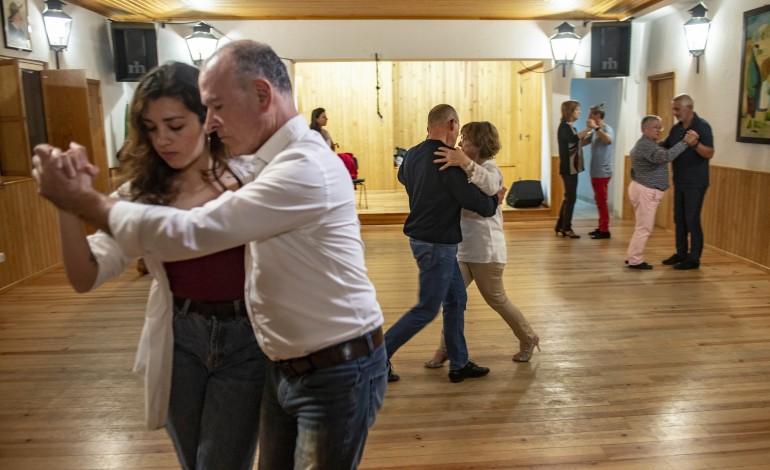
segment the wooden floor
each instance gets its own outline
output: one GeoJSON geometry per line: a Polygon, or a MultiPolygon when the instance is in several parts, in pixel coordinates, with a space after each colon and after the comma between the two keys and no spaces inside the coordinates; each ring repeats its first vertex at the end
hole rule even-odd
{"type": "MultiPolygon", "coordinates": [[[[485,378],[451,384],[445,368],[430,371],[422,366],[435,349],[441,325],[435,322],[394,355],[394,364],[402,379],[389,387],[384,405],[370,434],[361,469],[537,469],[770,469],[770,274],[706,249],[701,270],[678,272],[659,264],[672,253],[673,235],[656,230],[645,253],[656,268],[647,272],[628,270],[623,263],[632,225],[613,220],[611,240],[563,239],[552,236],[553,221],[507,222],[508,263],[505,275],[508,292],[541,337],[541,349],[529,364],[513,364],[514,338],[502,320],[487,307],[471,285],[465,331],[472,358],[493,371],[485,378]]],[[[164,431],[143,430],[142,383],[130,373],[149,280],[131,271],[92,294],[76,295],[66,286],[62,271],[58,269],[0,296],[0,469],[177,469],[174,453],[164,431]]],[[[417,289],[416,268],[400,226],[363,226],[368,268],[389,326],[414,303],[417,289]]],[[[575,231],[583,234],[594,228],[594,218],[577,220],[575,231]]]]}

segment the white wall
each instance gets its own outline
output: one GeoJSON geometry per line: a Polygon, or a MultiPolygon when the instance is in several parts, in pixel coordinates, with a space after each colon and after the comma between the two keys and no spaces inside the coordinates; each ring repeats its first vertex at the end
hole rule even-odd
{"type": "MultiPolygon", "coordinates": [[[[736,143],[735,136],[739,90],[739,73],[743,12],[764,5],[767,0],[707,0],[712,27],[706,54],[701,58],[701,73],[695,74],[695,62],[686,49],[682,26],[689,17],[688,10],[695,2],[679,2],[652,15],[660,18],[634,20],[632,40],[631,73],[625,81],[623,123],[618,131],[618,164],[638,137],[638,123],[645,112],[647,76],[672,71],[676,73],[677,92],[689,92],[696,100],[696,111],[711,123],[715,133],[715,164],[770,172],[770,151],[767,145],[736,143]]],[[[330,60],[373,60],[376,52],[383,60],[546,59],[546,70],[551,58],[548,38],[561,21],[412,21],[371,20],[361,21],[276,21],[218,21],[210,23],[232,39],[248,38],[269,43],[281,57],[295,61],[330,60]]],[[[73,5],[64,8],[75,20],[70,46],[61,56],[62,68],[86,68],[88,77],[101,79],[105,113],[108,154],[113,155],[123,139],[125,105],[136,84],[115,82],[108,23],[103,17],[73,5]]],[[[569,79],[584,76],[588,68],[573,65],[562,79],[560,69],[544,75],[546,111],[543,115],[543,125],[551,134],[544,134],[544,159],[556,153],[555,130],[559,120],[559,104],[569,98],[569,79]]],[[[1,55],[53,62],[53,54],[49,52],[40,13],[43,9],[42,0],[28,0],[33,49],[30,53],[1,48],[1,55]]],[[[191,33],[191,25],[158,26],[159,62],[170,60],[191,61],[182,37],[191,33]]],[[[577,33],[584,38],[575,64],[590,64],[590,26],[573,20],[577,33]]],[[[622,191],[612,196],[616,207],[621,207],[622,191]]],[[[544,165],[543,181],[549,181],[550,169],[544,165]]]]}

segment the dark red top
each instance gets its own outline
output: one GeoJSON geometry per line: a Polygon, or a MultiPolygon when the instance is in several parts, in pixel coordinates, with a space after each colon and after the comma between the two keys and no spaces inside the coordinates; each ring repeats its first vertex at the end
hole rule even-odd
{"type": "Polygon", "coordinates": [[[234,248],[194,259],[164,263],[171,290],[175,296],[201,301],[230,301],[244,298],[245,273],[244,246],[234,248]]]}

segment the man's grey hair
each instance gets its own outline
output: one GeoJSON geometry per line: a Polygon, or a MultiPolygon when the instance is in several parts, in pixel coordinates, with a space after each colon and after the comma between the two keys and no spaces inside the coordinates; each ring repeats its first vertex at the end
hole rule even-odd
{"type": "Polygon", "coordinates": [[[224,57],[231,56],[233,61],[233,71],[242,87],[246,87],[251,80],[260,78],[268,81],[280,94],[292,95],[292,88],[287,69],[281,60],[269,45],[249,40],[239,40],[227,44],[217,50],[209,59],[219,56],[224,57]]]}
{"type": "Polygon", "coordinates": [[[682,93],[675,96],[672,101],[675,102],[679,102],[684,105],[688,107],[693,108],[694,106],[694,102],[691,96],[686,93],[682,93]]]}

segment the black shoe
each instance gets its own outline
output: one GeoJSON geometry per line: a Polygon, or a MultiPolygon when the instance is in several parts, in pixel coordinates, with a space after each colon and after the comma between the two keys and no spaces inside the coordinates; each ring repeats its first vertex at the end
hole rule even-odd
{"type": "Polygon", "coordinates": [[[388,377],[387,381],[390,383],[391,382],[395,382],[400,380],[400,376],[394,372],[394,369],[389,360],[388,363],[388,377]]]}
{"type": "Polygon", "coordinates": [[[632,269],[643,270],[650,270],[654,267],[645,262],[643,262],[635,265],[628,264],[628,268],[632,269]]]}
{"type": "Polygon", "coordinates": [[[596,233],[591,234],[591,239],[607,239],[611,238],[611,233],[608,231],[596,231],[596,233]]]}
{"type": "Polygon", "coordinates": [[[673,266],[673,269],[680,270],[685,270],[698,269],[699,267],[699,261],[694,260],[690,259],[687,259],[673,266]]]}
{"type": "Polygon", "coordinates": [[[596,228],[596,229],[588,233],[589,236],[592,236],[602,231],[598,228],[596,228]]]}
{"type": "Polygon", "coordinates": [[[665,260],[661,261],[663,265],[675,265],[686,260],[687,258],[678,254],[675,253],[670,257],[665,260]]]}
{"type": "Polygon", "coordinates": [[[477,378],[485,376],[490,372],[489,368],[479,366],[471,361],[469,361],[467,365],[461,369],[457,370],[451,370],[449,373],[449,378],[452,383],[458,383],[462,381],[467,378],[477,378]]]}

